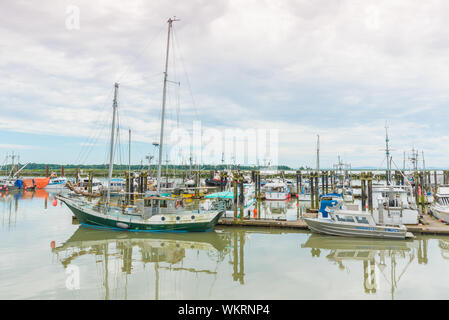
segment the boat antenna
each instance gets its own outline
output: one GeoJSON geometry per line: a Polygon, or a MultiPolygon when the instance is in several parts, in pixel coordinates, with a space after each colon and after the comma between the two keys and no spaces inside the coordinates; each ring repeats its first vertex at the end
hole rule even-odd
{"type": "Polygon", "coordinates": [[[113,167],[114,149],[115,124],[117,109],[117,99],[119,83],[115,83],[114,88],[113,112],[113,114],[111,132],[110,153],[108,178],[107,191],[107,200],[106,205],[108,208],[110,201],[110,187],[112,176],[113,167]]]}
{"type": "Polygon", "coordinates": [[[166,88],[167,84],[168,68],[170,40],[170,36],[172,28],[172,22],[180,20],[175,17],[169,18],[167,22],[168,23],[168,27],[167,46],[166,53],[165,70],[164,74],[163,93],[162,103],[161,126],[160,138],[159,149],[158,170],[157,181],[157,193],[160,194],[161,170],[163,150],[164,123],[165,108],[166,100],[166,88]]]}

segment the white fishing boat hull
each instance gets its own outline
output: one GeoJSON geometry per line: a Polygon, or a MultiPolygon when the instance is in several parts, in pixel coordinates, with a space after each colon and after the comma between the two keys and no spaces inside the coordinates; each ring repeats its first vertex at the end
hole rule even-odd
{"type": "Polygon", "coordinates": [[[434,203],[430,206],[430,210],[433,216],[437,218],[437,219],[441,219],[443,222],[448,223],[449,223],[449,208],[445,207],[439,205],[434,203]]]}
{"type": "Polygon", "coordinates": [[[276,201],[288,200],[289,193],[287,192],[272,192],[266,191],[265,194],[265,200],[276,201]]]}
{"type": "Polygon", "coordinates": [[[56,179],[50,179],[49,184],[44,188],[46,189],[50,189],[54,190],[57,189],[61,189],[65,187],[67,183],[67,178],[60,178],[56,179]]]}
{"type": "Polygon", "coordinates": [[[370,225],[364,226],[357,224],[348,223],[346,224],[334,223],[328,219],[312,218],[304,218],[310,230],[319,233],[338,236],[356,237],[373,238],[396,239],[405,239],[407,235],[407,230],[405,226],[394,227],[392,226],[374,226],[370,225]]]}

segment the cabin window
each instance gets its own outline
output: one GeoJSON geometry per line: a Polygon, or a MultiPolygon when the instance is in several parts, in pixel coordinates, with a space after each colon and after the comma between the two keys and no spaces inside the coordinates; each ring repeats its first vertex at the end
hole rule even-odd
{"type": "Polygon", "coordinates": [[[354,220],[352,216],[336,215],[338,221],[347,222],[354,222],[354,220]]]}
{"type": "Polygon", "coordinates": [[[358,223],[367,224],[369,224],[368,219],[365,217],[358,217],[357,215],[356,219],[358,223]]]}
{"type": "Polygon", "coordinates": [[[160,203],[160,207],[163,208],[167,208],[167,201],[165,200],[161,200],[160,203]]]}
{"type": "Polygon", "coordinates": [[[399,205],[398,200],[394,199],[393,200],[389,200],[389,206],[392,207],[399,207],[399,205]]]}

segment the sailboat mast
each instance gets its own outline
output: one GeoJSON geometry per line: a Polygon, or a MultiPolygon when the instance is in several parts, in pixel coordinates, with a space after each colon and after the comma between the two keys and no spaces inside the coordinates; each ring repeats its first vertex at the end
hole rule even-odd
{"type": "Polygon", "coordinates": [[[128,184],[128,188],[127,192],[130,193],[131,179],[130,180],[131,170],[131,129],[129,129],[129,151],[128,168],[128,178],[129,182],[128,184]]]}
{"type": "Polygon", "coordinates": [[[165,109],[166,99],[166,91],[168,71],[169,52],[170,36],[173,22],[179,20],[175,18],[169,18],[168,23],[168,33],[167,42],[166,57],[164,77],[162,106],[161,123],[160,141],[159,146],[158,172],[157,179],[157,193],[160,193],[161,171],[163,148],[164,124],[165,109]]]}
{"type": "Polygon", "coordinates": [[[386,149],[387,167],[387,173],[386,175],[387,185],[390,185],[390,152],[389,145],[388,130],[388,126],[385,126],[386,132],[386,149]]]}
{"type": "Polygon", "coordinates": [[[424,172],[426,170],[425,163],[424,155],[424,151],[422,151],[422,156],[423,168],[424,172]]]}
{"type": "Polygon", "coordinates": [[[319,135],[317,135],[317,160],[316,158],[317,164],[316,163],[317,167],[317,172],[318,176],[320,175],[320,171],[319,158],[320,144],[319,139],[319,135]]]}
{"type": "Polygon", "coordinates": [[[109,205],[110,201],[110,187],[112,176],[113,167],[114,149],[115,124],[116,117],[117,103],[118,88],[119,84],[115,83],[114,95],[113,106],[113,115],[111,131],[110,153],[109,166],[108,180],[107,191],[107,200],[106,204],[109,205]]]}

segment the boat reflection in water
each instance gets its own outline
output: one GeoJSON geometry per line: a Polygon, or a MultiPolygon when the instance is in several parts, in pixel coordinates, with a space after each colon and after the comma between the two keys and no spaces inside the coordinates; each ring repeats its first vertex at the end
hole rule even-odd
{"type": "Polygon", "coordinates": [[[311,248],[311,253],[313,257],[320,257],[322,250],[328,250],[326,257],[328,261],[336,264],[340,269],[349,272],[349,264],[353,261],[361,261],[363,264],[363,284],[365,293],[369,294],[373,294],[378,291],[380,281],[387,283],[390,287],[391,297],[393,299],[400,280],[413,260],[418,256],[418,264],[427,263],[427,240],[400,241],[390,240],[347,238],[330,236],[318,234],[311,234],[307,241],[300,246],[303,248],[311,248]]]}
{"type": "Polygon", "coordinates": [[[264,201],[262,204],[262,209],[261,218],[266,219],[285,220],[288,214],[292,213],[296,218],[296,205],[295,207],[296,202],[287,200],[282,201],[264,201]]]}
{"type": "Polygon", "coordinates": [[[449,260],[449,240],[444,240],[440,239],[438,245],[439,246],[441,250],[441,254],[443,258],[449,260]]]}
{"type": "Polygon", "coordinates": [[[232,234],[218,230],[205,233],[140,233],[96,230],[85,228],[80,226],[72,236],[60,246],[52,245],[52,252],[57,256],[57,260],[66,268],[72,265],[77,265],[86,261],[85,259],[95,259],[97,267],[101,269],[96,276],[101,283],[100,288],[100,295],[102,299],[128,299],[127,285],[129,276],[133,276],[134,280],[142,284],[146,283],[145,294],[135,292],[135,283],[133,287],[133,294],[138,294],[137,298],[164,299],[179,299],[184,294],[183,289],[188,286],[190,295],[199,282],[204,287],[210,282],[212,286],[205,290],[210,291],[217,277],[217,270],[220,263],[228,256],[232,259],[232,251],[236,252],[238,247],[232,243],[232,234]],[[154,282],[154,290],[147,284],[154,282]],[[123,287],[123,292],[117,290],[123,287]],[[154,268],[148,268],[148,264],[154,268]],[[118,281],[121,277],[123,281],[118,281]]]}
{"type": "Polygon", "coordinates": [[[43,199],[43,205],[44,209],[48,209],[48,200],[53,201],[52,204],[55,205],[54,193],[50,193],[43,189],[36,189],[34,190],[24,190],[4,191],[0,191],[0,203],[2,203],[3,216],[2,222],[2,226],[7,225],[9,229],[10,227],[15,226],[17,213],[19,210],[19,202],[32,200],[39,199],[43,199]]]}

